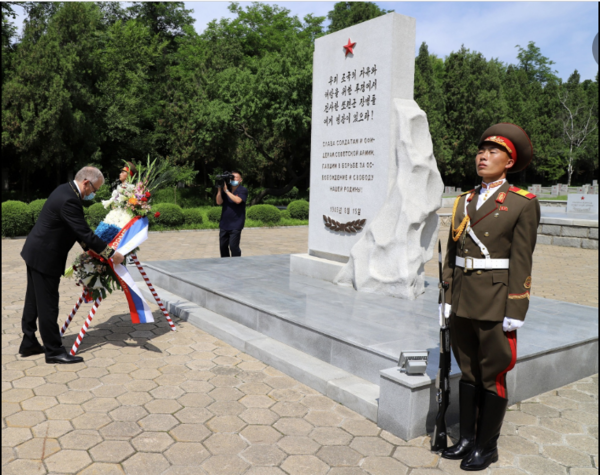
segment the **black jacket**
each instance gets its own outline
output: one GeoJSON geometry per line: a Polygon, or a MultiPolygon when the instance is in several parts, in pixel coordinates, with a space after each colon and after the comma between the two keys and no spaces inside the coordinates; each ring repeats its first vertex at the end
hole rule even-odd
{"type": "Polygon", "coordinates": [[[41,212],[22,249],[21,254],[27,265],[41,273],[54,276],[64,275],[68,253],[77,240],[85,250],[89,248],[106,257],[110,256],[113,252],[99,237],[94,234],[85,220],[81,197],[74,182],[69,182],[58,187],[53,191],[42,208],[41,212]]]}

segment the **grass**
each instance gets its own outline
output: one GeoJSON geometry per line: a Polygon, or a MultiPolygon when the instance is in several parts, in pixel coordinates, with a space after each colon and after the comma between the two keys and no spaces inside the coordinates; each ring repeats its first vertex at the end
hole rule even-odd
{"type": "Polygon", "coordinates": [[[566,201],[567,199],[567,195],[560,195],[562,196],[552,197],[538,197],[538,199],[545,200],[561,200],[566,201]]]}

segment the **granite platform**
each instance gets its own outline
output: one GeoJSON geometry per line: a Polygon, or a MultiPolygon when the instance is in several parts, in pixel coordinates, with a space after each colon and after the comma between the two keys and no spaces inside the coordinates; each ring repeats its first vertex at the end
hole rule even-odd
{"type": "MultiPolygon", "coordinates": [[[[290,254],[223,259],[199,259],[143,262],[148,275],[172,313],[189,321],[359,412],[402,438],[412,438],[431,430],[436,409],[434,387],[439,358],[438,295],[437,280],[426,277],[425,294],[412,301],[366,293],[358,293],[354,289],[290,272],[290,254]],[[429,359],[426,375],[420,377],[401,374],[397,366],[400,351],[429,350],[429,359]]],[[[508,392],[511,404],[589,376],[598,371],[598,309],[554,300],[532,297],[526,324],[519,332],[517,365],[507,378],[508,392]]],[[[449,416],[449,423],[456,419],[458,370],[454,360],[452,370],[453,402],[449,416]]]]}

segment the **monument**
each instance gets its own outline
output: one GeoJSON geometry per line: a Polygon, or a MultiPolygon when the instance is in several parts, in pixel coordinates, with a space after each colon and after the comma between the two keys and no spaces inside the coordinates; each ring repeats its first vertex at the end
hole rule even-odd
{"type": "Polygon", "coordinates": [[[394,13],[374,19],[317,39],[314,52],[309,235],[308,254],[291,256],[291,268],[294,272],[353,287],[357,290],[414,299],[424,290],[423,265],[432,257],[438,226],[436,211],[440,208],[444,186],[435,160],[426,116],[413,99],[415,44],[415,19],[394,13]]]}
{"type": "MultiPolygon", "coordinates": [[[[170,312],[367,417],[395,435],[407,440],[431,431],[437,409],[435,381],[439,361],[438,278],[423,277],[422,266],[430,258],[437,233],[437,208],[441,206],[443,186],[433,155],[426,117],[412,99],[415,20],[392,13],[316,40],[314,89],[309,244],[308,254],[252,256],[233,259],[194,259],[144,262],[144,267],[170,312]],[[397,365],[401,352],[411,349],[430,352],[425,375],[417,376],[402,373],[397,365]]],[[[598,309],[532,296],[528,322],[519,332],[519,356],[514,370],[507,375],[511,404],[598,372],[598,309]]],[[[459,373],[453,361],[450,382],[453,400],[447,422],[456,421],[459,373]]]]}

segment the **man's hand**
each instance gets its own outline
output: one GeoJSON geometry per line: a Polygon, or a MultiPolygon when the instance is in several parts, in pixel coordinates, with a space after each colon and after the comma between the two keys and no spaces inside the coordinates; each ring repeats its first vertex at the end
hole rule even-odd
{"type": "Polygon", "coordinates": [[[113,263],[116,264],[121,264],[124,260],[124,256],[119,252],[115,252],[112,257],[113,263]]]}
{"type": "Polygon", "coordinates": [[[223,186],[223,190],[226,192],[228,192],[227,185],[224,181],[223,186]]]}

